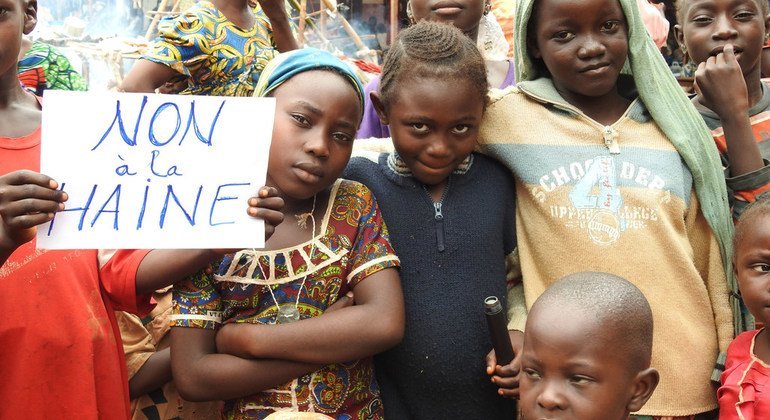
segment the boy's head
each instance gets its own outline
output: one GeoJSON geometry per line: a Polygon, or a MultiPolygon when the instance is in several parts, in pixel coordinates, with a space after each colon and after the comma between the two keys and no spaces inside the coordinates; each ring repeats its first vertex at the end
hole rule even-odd
{"type": "Polygon", "coordinates": [[[658,372],[649,366],[651,362],[653,322],[650,306],[640,290],[624,279],[605,273],[577,273],[563,278],[552,285],[535,302],[528,316],[522,353],[521,406],[523,419],[558,418],[581,420],[601,419],[612,420],[625,420],[631,412],[638,411],[651,396],[659,380],[658,372]]]}
{"type": "Polygon", "coordinates": [[[372,103],[382,123],[389,126],[395,148],[416,179],[425,185],[439,187],[446,179],[471,153],[476,145],[479,127],[487,101],[488,85],[485,64],[474,42],[456,28],[448,24],[425,21],[421,21],[400,33],[398,38],[385,57],[378,91],[371,94],[372,103]]]}
{"type": "Polygon", "coordinates": [[[22,37],[23,34],[29,34],[34,28],[36,24],[37,8],[37,0],[0,0],[0,74],[4,75],[12,71],[15,76],[16,72],[19,52],[21,47],[22,37]]]}
{"type": "Polygon", "coordinates": [[[733,265],[743,300],[749,310],[755,318],[766,326],[770,324],[770,196],[759,200],[748,206],[741,216],[736,226],[734,238],[734,246],[733,265]]]}
{"type": "Polygon", "coordinates": [[[767,42],[770,29],[770,17],[767,0],[678,0],[677,5],[677,19],[679,24],[675,26],[677,41],[691,59],[697,63],[705,62],[709,57],[718,55],[728,43],[734,46],[736,56],[744,75],[756,73],[757,78],[760,73],[761,54],[763,45],[767,42]]]}

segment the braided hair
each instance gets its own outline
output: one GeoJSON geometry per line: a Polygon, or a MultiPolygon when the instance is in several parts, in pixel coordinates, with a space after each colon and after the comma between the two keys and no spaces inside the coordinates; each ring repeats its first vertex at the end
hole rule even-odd
{"type": "Polygon", "coordinates": [[[396,41],[385,57],[379,85],[380,98],[386,110],[395,98],[397,86],[405,81],[423,78],[440,78],[446,80],[454,80],[463,79],[471,81],[476,88],[479,96],[486,107],[488,100],[487,92],[489,88],[484,60],[473,41],[452,25],[427,21],[420,21],[400,33],[396,41]]]}

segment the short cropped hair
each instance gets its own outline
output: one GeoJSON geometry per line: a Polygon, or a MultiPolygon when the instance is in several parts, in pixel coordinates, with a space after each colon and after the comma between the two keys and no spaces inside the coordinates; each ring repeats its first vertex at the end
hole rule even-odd
{"type": "Polygon", "coordinates": [[[420,21],[401,32],[384,59],[379,88],[380,98],[386,109],[392,104],[398,85],[407,80],[428,77],[434,77],[452,80],[462,77],[472,81],[485,107],[488,101],[488,84],[485,64],[480,52],[473,41],[458,29],[449,24],[426,21],[420,21]]]}
{"type": "Polygon", "coordinates": [[[550,310],[556,310],[568,317],[570,312],[577,312],[599,325],[602,330],[612,335],[614,349],[629,361],[635,369],[642,370],[650,367],[653,336],[653,322],[652,311],[646,298],[638,288],[627,280],[612,274],[595,272],[582,272],[566,276],[556,282],[543,293],[533,305],[531,312],[550,310]]]}
{"type": "Polygon", "coordinates": [[[766,194],[747,206],[736,222],[733,240],[733,249],[737,249],[738,244],[743,240],[751,221],[761,216],[766,216],[770,215],[770,194],[766,194]]]}

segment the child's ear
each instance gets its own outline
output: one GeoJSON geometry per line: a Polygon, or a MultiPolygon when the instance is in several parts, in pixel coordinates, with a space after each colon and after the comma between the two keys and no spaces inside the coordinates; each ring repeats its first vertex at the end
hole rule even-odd
{"type": "Polygon", "coordinates": [[[657,370],[653,368],[648,368],[638,373],[634,381],[634,385],[633,393],[630,400],[627,405],[627,410],[632,413],[640,410],[649,399],[651,397],[659,382],[659,374],[657,370]]]}
{"type": "Polygon", "coordinates": [[[382,125],[388,125],[389,121],[385,107],[381,99],[379,92],[374,91],[370,93],[370,98],[372,103],[382,125]]]}
{"type": "Polygon", "coordinates": [[[686,48],[684,40],[684,36],[682,28],[680,24],[676,24],[674,27],[674,32],[677,43],[684,53],[686,50],[686,48]]]}
{"type": "Polygon", "coordinates": [[[766,15],[764,20],[765,28],[765,36],[764,38],[766,44],[767,42],[770,37],[770,14],[769,14],[767,15],[766,15]]]}
{"type": "Polygon", "coordinates": [[[37,21],[37,0],[24,0],[24,10],[25,16],[23,33],[27,34],[31,33],[34,29],[36,25],[37,21]]]}
{"type": "Polygon", "coordinates": [[[531,38],[533,37],[528,36],[527,39],[527,45],[528,49],[532,55],[535,59],[541,59],[542,55],[537,45],[536,41],[531,38]]]}

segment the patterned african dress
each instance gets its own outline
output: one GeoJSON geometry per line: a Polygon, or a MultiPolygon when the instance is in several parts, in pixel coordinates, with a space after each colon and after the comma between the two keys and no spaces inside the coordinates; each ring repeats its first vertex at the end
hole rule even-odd
{"type": "MultiPolygon", "coordinates": [[[[342,295],[372,274],[384,269],[399,266],[399,262],[391,246],[387,229],[372,193],[360,183],[340,179],[333,187],[320,231],[324,233],[305,243],[290,248],[273,251],[246,250],[226,256],[211,276],[200,273],[174,286],[172,327],[216,329],[224,323],[239,322],[275,324],[279,306],[298,310],[301,320],[320,315],[342,295]]],[[[275,411],[316,412],[343,419],[379,419],[384,417],[379,388],[374,375],[372,358],[328,365],[319,370],[295,379],[277,388],[225,403],[225,414],[228,419],[263,418],[275,411]]]]}
{"type": "Polygon", "coordinates": [[[23,86],[31,90],[38,96],[42,96],[44,90],[51,89],[77,91],[87,91],[87,84],[80,74],[73,69],[67,57],[51,45],[38,41],[34,41],[30,49],[18,63],[18,77],[23,86]]]}
{"type": "Polygon", "coordinates": [[[247,29],[239,28],[225,17],[210,1],[200,1],[180,15],[163,19],[158,26],[159,35],[143,58],[167,66],[190,78],[190,86],[180,93],[185,94],[223,96],[250,96],[262,70],[270,59],[278,53],[274,46],[270,21],[260,8],[255,9],[256,22],[253,28],[247,29]]]}

